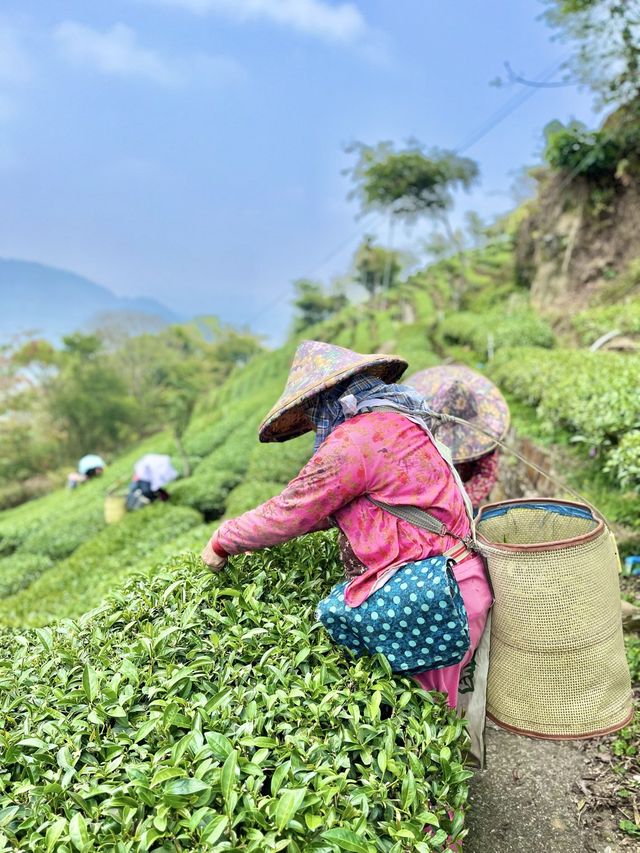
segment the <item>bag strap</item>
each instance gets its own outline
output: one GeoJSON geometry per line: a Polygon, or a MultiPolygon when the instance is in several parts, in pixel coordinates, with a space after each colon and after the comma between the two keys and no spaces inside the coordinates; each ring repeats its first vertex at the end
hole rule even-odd
{"type": "Polygon", "coordinates": [[[417,507],[409,505],[391,505],[373,498],[370,494],[366,498],[373,504],[400,519],[440,536],[448,535],[464,544],[470,550],[477,550],[475,541],[470,536],[461,537],[449,530],[445,524],[430,513],[417,507]]]}
{"type": "Polygon", "coordinates": [[[430,513],[426,511],[411,505],[391,505],[367,495],[368,500],[380,508],[403,520],[437,535],[443,536],[448,533],[446,525],[430,513]]]}
{"type": "Polygon", "coordinates": [[[479,551],[480,547],[476,540],[474,518],[470,501],[459,474],[454,465],[449,449],[435,438],[431,431],[427,422],[430,418],[431,413],[429,409],[422,412],[409,409],[401,405],[391,404],[383,400],[378,401],[366,401],[358,406],[358,412],[392,412],[401,414],[417,425],[428,435],[436,450],[448,467],[460,492],[470,527],[470,535],[466,537],[461,537],[449,530],[439,519],[427,512],[416,507],[404,505],[400,506],[389,505],[367,496],[373,503],[406,521],[441,536],[448,535],[463,543],[470,550],[479,551]]]}

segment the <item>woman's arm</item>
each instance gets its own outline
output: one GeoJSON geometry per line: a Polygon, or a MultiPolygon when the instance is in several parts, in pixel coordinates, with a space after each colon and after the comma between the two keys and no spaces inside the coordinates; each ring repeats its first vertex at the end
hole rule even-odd
{"type": "Polygon", "coordinates": [[[241,516],[223,523],[211,539],[211,548],[220,557],[276,545],[303,534],[330,527],[328,517],[366,490],[364,463],[359,449],[349,439],[344,428],[326,440],[294,480],[290,482],[280,494],[241,516]]]}

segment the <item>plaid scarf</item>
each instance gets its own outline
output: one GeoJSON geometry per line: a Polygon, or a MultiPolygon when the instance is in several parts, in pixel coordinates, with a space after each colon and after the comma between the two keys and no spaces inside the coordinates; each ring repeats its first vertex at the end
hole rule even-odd
{"type": "Polygon", "coordinates": [[[316,429],[314,454],[334,429],[355,413],[355,407],[368,400],[384,400],[422,414],[428,411],[424,400],[418,392],[408,386],[386,383],[378,378],[366,375],[361,375],[344,381],[333,388],[320,393],[307,404],[306,412],[316,429]]]}

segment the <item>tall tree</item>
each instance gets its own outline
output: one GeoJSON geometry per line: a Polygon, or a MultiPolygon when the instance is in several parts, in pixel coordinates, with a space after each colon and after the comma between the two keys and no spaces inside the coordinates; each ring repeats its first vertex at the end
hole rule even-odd
{"type": "Polygon", "coordinates": [[[347,305],[348,300],[344,293],[337,290],[329,293],[321,283],[306,279],[299,279],[293,282],[295,293],[293,304],[296,312],[293,329],[296,334],[326,320],[347,305]]]}
{"type": "Polygon", "coordinates": [[[571,75],[597,93],[601,105],[630,103],[640,98],[640,0],[542,0],[547,7],[545,17],[549,24],[556,29],[563,40],[573,42],[578,49],[566,65],[571,75]]]}
{"type": "Polygon", "coordinates": [[[363,211],[380,210],[391,216],[411,223],[420,218],[427,218],[442,225],[452,245],[456,245],[461,271],[461,277],[466,280],[464,255],[462,247],[458,245],[455,233],[451,226],[448,215],[454,203],[453,191],[460,189],[468,190],[478,179],[479,173],[477,163],[469,158],[461,157],[452,151],[437,149],[428,150],[418,142],[413,142],[404,150],[396,151],[388,141],[371,147],[359,142],[354,144],[347,150],[357,154],[357,163],[349,170],[354,186],[350,196],[359,199],[363,211]]]}
{"type": "Polygon", "coordinates": [[[356,252],[354,259],[355,281],[366,289],[373,300],[378,292],[394,287],[402,269],[399,253],[374,244],[374,238],[370,235],[366,235],[356,252]]]}
{"type": "Polygon", "coordinates": [[[444,217],[453,206],[453,191],[460,188],[468,189],[477,181],[479,173],[477,163],[471,159],[458,156],[455,152],[436,149],[428,151],[416,141],[403,151],[395,151],[391,143],[384,142],[374,146],[368,146],[362,143],[355,143],[347,150],[357,153],[358,159],[354,167],[348,170],[355,185],[350,195],[359,199],[364,210],[380,210],[410,222],[425,216],[437,219],[444,217]]]}
{"type": "Polygon", "coordinates": [[[104,357],[100,340],[96,336],[77,333],[63,338],[64,348],[59,357],[60,370],[49,384],[47,404],[54,423],[59,424],[65,433],[67,446],[70,452],[79,455],[92,451],[107,451],[115,448],[130,436],[134,435],[140,418],[137,402],[127,395],[127,388],[122,378],[104,357]]]}

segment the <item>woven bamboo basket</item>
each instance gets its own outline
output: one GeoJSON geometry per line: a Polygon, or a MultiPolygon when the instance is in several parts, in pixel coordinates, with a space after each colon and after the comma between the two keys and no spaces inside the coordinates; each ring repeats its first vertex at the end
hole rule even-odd
{"type": "Polygon", "coordinates": [[[126,514],[126,500],[123,495],[113,494],[107,494],[104,503],[104,516],[106,524],[118,523],[126,514]]]}
{"type": "Polygon", "coordinates": [[[619,560],[614,538],[601,518],[583,504],[547,499],[522,499],[484,506],[477,519],[477,539],[486,549],[489,572],[495,594],[492,622],[487,698],[487,715],[501,726],[523,734],[552,739],[586,738],[617,730],[628,722],[632,715],[631,686],[622,633],[618,572],[619,560]]]}

